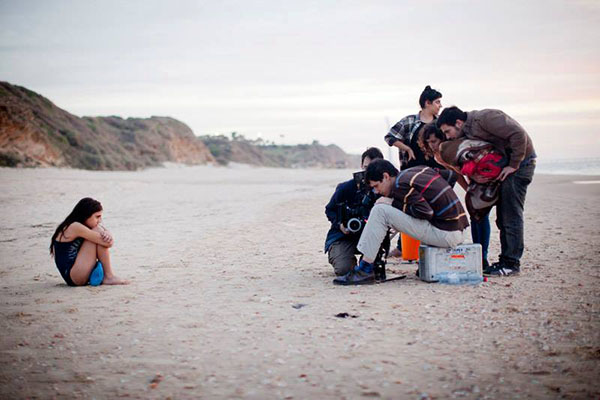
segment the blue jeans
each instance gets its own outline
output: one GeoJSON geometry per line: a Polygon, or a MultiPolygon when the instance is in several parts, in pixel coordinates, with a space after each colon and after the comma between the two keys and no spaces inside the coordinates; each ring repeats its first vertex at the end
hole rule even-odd
{"type": "Polygon", "coordinates": [[[524,225],[523,214],[526,194],[528,185],[532,182],[535,168],[535,159],[531,159],[523,165],[514,173],[508,176],[502,183],[500,187],[500,198],[497,204],[497,216],[496,223],[500,233],[501,250],[500,257],[500,262],[507,264],[509,266],[519,266],[521,257],[524,250],[524,225]]]}
{"type": "Polygon", "coordinates": [[[487,260],[488,255],[488,251],[490,240],[491,230],[489,218],[489,213],[484,217],[478,221],[472,218],[470,219],[471,225],[471,232],[473,243],[479,243],[482,247],[482,256],[483,260],[487,260]]]}

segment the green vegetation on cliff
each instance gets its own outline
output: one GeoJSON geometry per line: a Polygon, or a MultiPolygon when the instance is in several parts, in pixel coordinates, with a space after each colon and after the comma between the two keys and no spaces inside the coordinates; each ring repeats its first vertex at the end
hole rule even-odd
{"type": "Polygon", "coordinates": [[[312,167],[331,168],[348,168],[357,167],[360,162],[360,157],[356,155],[348,155],[342,149],[335,145],[324,146],[315,141],[311,144],[289,145],[279,145],[272,143],[268,143],[260,139],[256,140],[247,139],[242,135],[233,132],[230,137],[223,135],[207,135],[199,137],[206,145],[217,162],[223,166],[231,162],[273,167],[298,168],[312,167]]]}

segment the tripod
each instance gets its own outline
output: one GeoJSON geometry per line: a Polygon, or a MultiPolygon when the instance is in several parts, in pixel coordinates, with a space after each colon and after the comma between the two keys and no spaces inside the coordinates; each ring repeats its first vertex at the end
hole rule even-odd
{"type": "Polygon", "coordinates": [[[386,269],[385,269],[389,252],[391,240],[390,235],[390,230],[388,230],[382,243],[375,259],[373,263],[374,267],[374,271],[375,279],[376,283],[382,283],[406,278],[406,275],[402,275],[391,278],[388,279],[386,275],[386,269]]]}

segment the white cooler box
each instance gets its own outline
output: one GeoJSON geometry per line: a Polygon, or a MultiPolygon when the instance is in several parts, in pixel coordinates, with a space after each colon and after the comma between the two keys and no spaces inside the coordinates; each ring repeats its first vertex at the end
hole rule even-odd
{"type": "Polygon", "coordinates": [[[475,276],[482,277],[482,249],[480,244],[467,244],[458,246],[455,248],[443,248],[421,245],[419,249],[419,276],[421,280],[428,282],[437,282],[439,274],[450,274],[455,273],[459,275],[467,276],[471,277],[475,276]]]}

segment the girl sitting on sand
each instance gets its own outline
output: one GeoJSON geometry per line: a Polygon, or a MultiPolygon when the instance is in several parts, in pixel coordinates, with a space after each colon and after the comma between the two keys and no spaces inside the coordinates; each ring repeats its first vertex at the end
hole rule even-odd
{"type": "Polygon", "coordinates": [[[83,198],[78,202],[73,210],[57,228],[52,237],[50,247],[50,254],[54,256],[57,267],[65,282],[70,286],[80,286],[85,285],[89,282],[93,285],[105,284],[109,285],[120,284],[128,284],[128,281],[116,277],[113,273],[110,260],[109,249],[114,243],[112,236],[100,223],[103,211],[101,203],[91,198],[83,198]]]}

